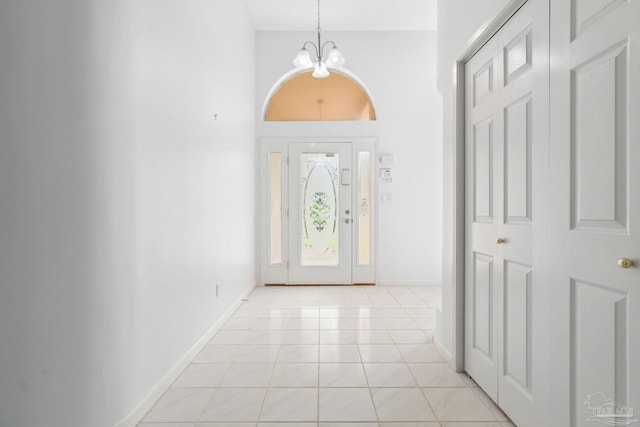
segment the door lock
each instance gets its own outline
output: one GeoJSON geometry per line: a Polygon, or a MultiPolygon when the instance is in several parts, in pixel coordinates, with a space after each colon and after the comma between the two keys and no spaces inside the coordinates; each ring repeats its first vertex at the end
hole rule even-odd
{"type": "Polygon", "coordinates": [[[631,260],[627,258],[622,258],[618,260],[618,264],[620,267],[625,269],[630,268],[634,266],[634,262],[631,260]]]}

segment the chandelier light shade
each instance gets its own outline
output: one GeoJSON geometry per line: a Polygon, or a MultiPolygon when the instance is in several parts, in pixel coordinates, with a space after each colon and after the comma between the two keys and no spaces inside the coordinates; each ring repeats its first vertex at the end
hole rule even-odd
{"type": "Polygon", "coordinates": [[[330,74],[329,69],[334,69],[342,67],[346,62],[344,58],[333,41],[327,41],[322,43],[321,37],[320,16],[320,0],[317,0],[317,44],[312,41],[305,42],[293,62],[295,67],[301,69],[308,69],[313,68],[313,77],[318,78],[327,78],[330,74]],[[313,46],[316,55],[314,63],[307,48],[309,45],[313,46]],[[331,46],[329,53],[325,58],[324,53],[326,46],[331,46]]]}
{"type": "Polygon", "coordinates": [[[340,67],[344,65],[346,61],[345,60],[338,48],[334,46],[331,50],[328,57],[328,62],[331,66],[336,67],[340,67]]]}
{"type": "Polygon", "coordinates": [[[298,54],[294,61],[294,65],[298,68],[310,68],[313,64],[309,53],[306,48],[307,47],[303,47],[298,54]]]}

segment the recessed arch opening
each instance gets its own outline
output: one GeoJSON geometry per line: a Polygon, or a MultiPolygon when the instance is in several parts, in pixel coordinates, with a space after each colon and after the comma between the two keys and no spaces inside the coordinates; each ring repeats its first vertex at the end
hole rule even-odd
{"type": "Polygon", "coordinates": [[[369,92],[361,81],[353,73],[343,68],[339,70],[332,69],[329,77],[320,79],[312,77],[312,70],[303,70],[295,69],[284,75],[272,88],[266,99],[263,111],[264,121],[376,121],[375,107],[369,92]]]}

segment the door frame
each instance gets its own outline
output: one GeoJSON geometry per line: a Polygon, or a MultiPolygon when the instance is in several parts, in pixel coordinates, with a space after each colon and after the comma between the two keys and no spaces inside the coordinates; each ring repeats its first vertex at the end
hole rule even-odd
{"type": "MultiPolygon", "coordinates": [[[[259,284],[263,286],[269,284],[287,285],[289,280],[288,269],[289,256],[288,211],[289,204],[288,193],[288,148],[290,143],[317,143],[321,144],[336,143],[350,143],[352,147],[352,165],[356,165],[359,152],[367,151],[371,153],[371,218],[370,265],[359,265],[357,259],[355,227],[352,227],[352,280],[353,284],[376,284],[378,275],[378,212],[379,208],[378,183],[378,137],[346,137],[342,138],[310,137],[280,138],[266,137],[259,139],[260,153],[257,187],[259,194],[258,219],[256,225],[258,229],[259,243],[256,249],[259,262],[259,284]],[[282,263],[276,265],[269,263],[270,251],[270,244],[269,203],[270,199],[269,182],[269,152],[278,152],[282,153],[283,166],[281,175],[282,191],[282,204],[281,208],[282,220],[281,238],[283,243],[282,263]]],[[[357,168],[352,168],[352,201],[358,197],[357,180],[357,168]]],[[[354,202],[354,220],[356,216],[356,206],[354,202]]]]}

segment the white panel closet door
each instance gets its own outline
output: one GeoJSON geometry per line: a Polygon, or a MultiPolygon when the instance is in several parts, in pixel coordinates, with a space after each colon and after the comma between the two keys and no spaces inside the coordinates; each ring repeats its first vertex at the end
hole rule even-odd
{"type": "Polygon", "coordinates": [[[498,82],[499,67],[497,55],[497,42],[495,37],[481,49],[466,65],[465,124],[466,143],[465,150],[466,190],[465,237],[465,369],[495,402],[498,398],[497,381],[498,357],[497,337],[499,330],[496,321],[497,303],[497,289],[502,284],[495,281],[501,280],[497,241],[500,209],[501,201],[495,201],[503,195],[495,191],[497,176],[496,150],[501,126],[496,89],[498,82]]]}
{"type": "Polygon", "coordinates": [[[554,277],[558,278],[555,297],[551,301],[551,345],[560,355],[550,367],[551,377],[556,380],[558,398],[553,401],[554,425],[571,426],[593,426],[593,420],[615,422],[622,426],[640,417],[640,242],[640,0],[553,0],[552,5],[552,58],[557,58],[552,70],[551,89],[551,178],[557,183],[552,192],[557,219],[553,223],[554,277]],[[629,258],[634,265],[629,268],[623,261],[629,258]]]}
{"type": "Polygon", "coordinates": [[[534,1],[528,1],[466,65],[465,121],[466,125],[466,178],[465,369],[520,427],[533,426],[532,355],[533,232],[534,210],[533,178],[535,142],[544,143],[546,135],[536,134],[533,105],[535,101],[534,81],[535,67],[544,67],[546,60],[538,61],[534,54],[534,1]]]}

